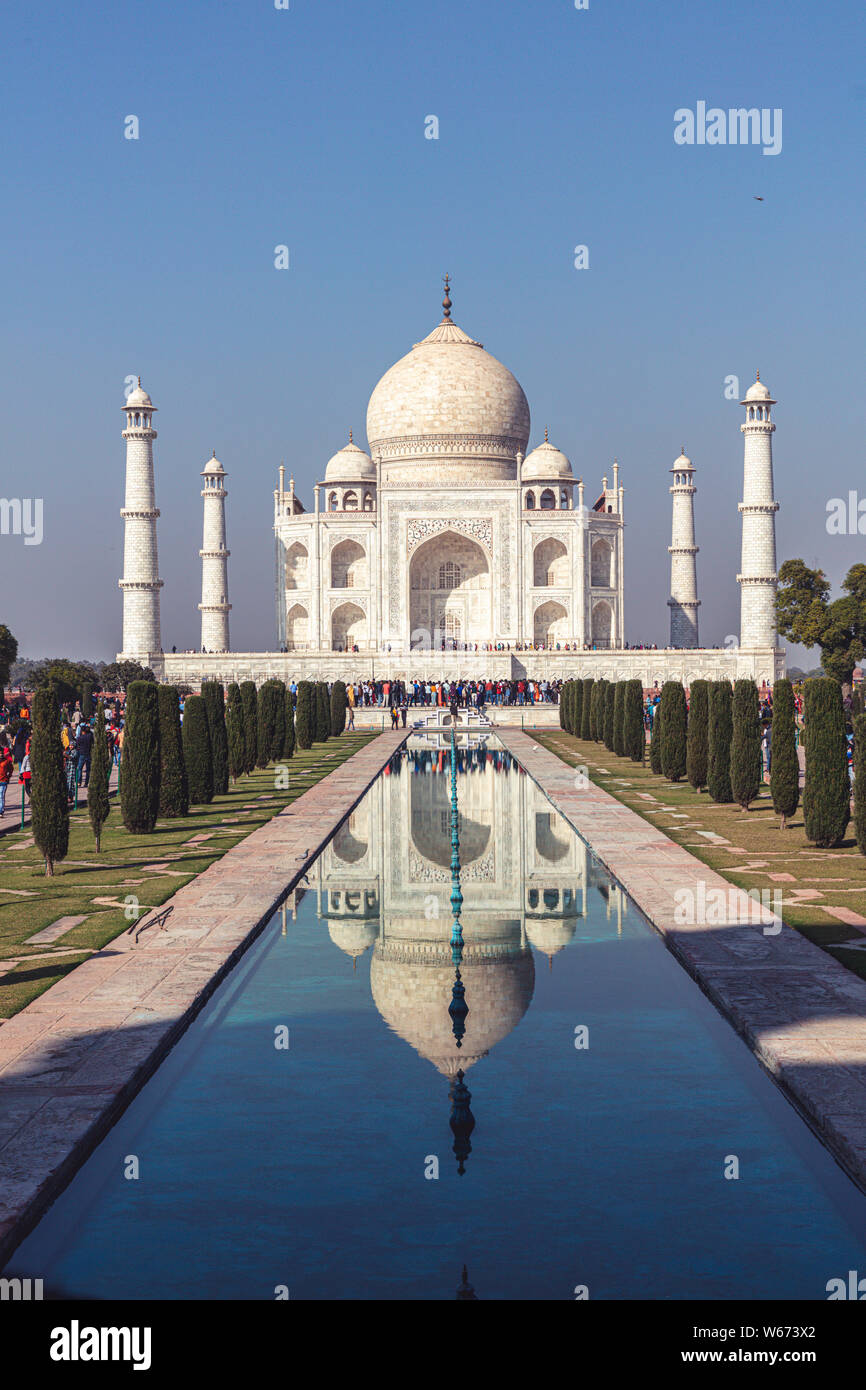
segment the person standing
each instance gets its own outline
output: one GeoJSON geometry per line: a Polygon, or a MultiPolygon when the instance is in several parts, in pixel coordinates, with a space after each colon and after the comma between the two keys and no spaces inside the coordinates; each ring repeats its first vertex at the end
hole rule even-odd
{"type": "Polygon", "coordinates": [[[22,796],[24,800],[29,800],[30,796],[30,786],[32,777],[32,773],[30,757],[30,740],[28,739],[26,745],[26,750],[20,766],[19,781],[22,786],[22,796]]]}
{"type": "Polygon", "coordinates": [[[4,748],[0,754],[0,818],[5,814],[5,801],[14,766],[12,755],[8,748],[4,748]]]}
{"type": "Polygon", "coordinates": [[[88,723],[82,723],[79,727],[78,735],[76,741],[80,774],[80,785],[88,787],[92,750],[94,739],[93,732],[88,723]]]}

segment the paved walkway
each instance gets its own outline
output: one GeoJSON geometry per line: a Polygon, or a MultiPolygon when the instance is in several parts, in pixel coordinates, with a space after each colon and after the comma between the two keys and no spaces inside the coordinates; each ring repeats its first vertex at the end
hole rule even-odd
{"type": "Polygon", "coordinates": [[[671,950],[747,1043],[853,1179],[866,1191],[866,983],[767,911],[756,921],[757,904],[597,785],[578,785],[576,770],[520,732],[497,728],[498,737],[594,851],[663,936],[671,950]],[[712,922],[681,923],[683,892],[697,905],[713,890],[722,890],[726,909],[719,924],[709,912],[712,922]]]}
{"type": "Polygon", "coordinates": [[[0,1267],[154,1070],[219,983],[404,740],[408,733],[401,730],[371,741],[267,823],[229,851],[171,899],[174,910],[165,930],[144,930],[137,945],[128,933],[115,940],[0,1027],[0,1267]]]}
{"type": "MultiPolygon", "coordinates": [[[[0,835],[22,829],[21,813],[22,786],[17,780],[18,774],[16,770],[8,787],[4,814],[0,819],[0,835]]],[[[118,777],[117,765],[112,765],[108,789],[113,793],[117,791],[118,777]]],[[[80,807],[87,805],[87,787],[79,787],[78,802],[80,807]]],[[[29,825],[31,820],[29,799],[25,804],[24,813],[24,826],[29,825]]]]}

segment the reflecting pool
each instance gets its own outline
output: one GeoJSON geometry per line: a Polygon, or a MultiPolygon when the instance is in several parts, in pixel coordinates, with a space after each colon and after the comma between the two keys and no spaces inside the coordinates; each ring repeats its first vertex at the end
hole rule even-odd
{"type": "Polygon", "coordinates": [[[415,738],[383,773],[270,924],[9,1264],[62,1295],[118,1298],[331,1299],[447,1299],[568,1299],[585,1287],[591,1299],[770,1298],[823,1299],[828,1279],[866,1268],[866,1202],[631,903],[536,786],[493,740],[459,750],[457,777],[461,949],[453,948],[451,781],[448,746],[415,738]],[[458,969],[467,1012],[452,1009],[458,969]]]}

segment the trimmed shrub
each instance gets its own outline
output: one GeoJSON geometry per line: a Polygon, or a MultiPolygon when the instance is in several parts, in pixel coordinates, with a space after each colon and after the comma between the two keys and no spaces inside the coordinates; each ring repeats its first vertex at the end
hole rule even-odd
{"type": "Polygon", "coordinates": [[[624,683],[623,708],[623,755],[638,763],[643,763],[645,754],[645,735],[643,713],[643,687],[641,679],[633,679],[624,683]]]}
{"type": "MultiPolygon", "coordinates": [[[[854,719],[854,832],[860,853],[866,855],[866,715],[857,714],[854,719]]],[[[772,754],[772,771],[775,772],[775,739],[772,754]]],[[[775,691],[780,682],[774,688],[774,721],[775,723],[776,696],[775,691]]]]}
{"type": "Polygon", "coordinates": [[[809,679],[805,686],[804,710],[805,783],[803,797],[804,826],[807,839],[819,847],[830,848],[841,842],[850,817],[850,790],[841,689],[838,683],[830,678],[809,679]]]}
{"type": "MultiPolygon", "coordinates": [[[[773,689],[773,714],[770,726],[770,788],[774,809],[780,817],[780,829],[786,829],[788,818],[794,816],[799,804],[799,760],[796,739],[795,709],[793,687],[789,680],[781,679],[775,682],[773,689]]],[[[866,784],[862,790],[866,798],[866,784]]],[[[855,735],[855,757],[857,744],[855,735]]],[[[856,784],[855,780],[855,806],[856,802],[856,784]]]]}
{"type": "Polygon", "coordinates": [[[582,709],[584,686],[583,680],[575,680],[571,683],[572,687],[570,699],[570,731],[575,737],[580,737],[582,726],[582,709]]]}
{"type": "Polygon", "coordinates": [[[276,708],[277,692],[273,680],[267,680],[258,688],[257,696],[257,766],[264,769],[269,763],[276,729],[276,708]]]}
{"type": "Polygon", "coordinates": [[[732,707],[731,786],[734,800],[745,812],[756,796],[762,780],[760,717],[760,706],[757,688],[754,681],[749,679],[737,679],[734,685],[732,707]]]}
{"type": "Polygon", "coordinates": [[[661,698],[662,724],[661,761],[662,773],[668,781],[675,782],[681,780],[686,774],[687,709],[685,693],[682,683],[678,681],[667,681],[663,684],[661,698]]]}
{"type": "Polygon", "coordinates": [[[660,702],[654,706],[650,744],[650,766],[652,771],[658,775],[662,775],[662,759],[661,755],[662,739],[662,708],[660,702]]]}
{"type": "Polygon", "coordinates": [[[295,735],[293,697],[291,690],[287,687],[286,692],[284,712],[284,740],[281,758],[286,761],[292,757],[295,749],[295,735]]]}
{"type": "Polygon", "coordinates": [[[605,700],[603,721],[603,742],[608,751],[614,752],[614,727],[616,683],[612,682],[606,682],[605,689],[605,700]]]}
{"type": "Polygon", "coordinates": [[[109,782],[111,769],[111,758],[109,753],[106,732],[104,704],[99,700],[96,716],[90,775],[88,786],[87,809],[90,822],[94,834],[96,852],[100,852],[102,828],[110,812],[109,782]]]}
{"type": "Polygon", "coordinates": [[[274,691],[274,704],[273,717],[274,731],[270,746],[270,761],[275,763],[281,760],[285,738],[285,721],[286,687],[282,680],[277,679],[273,681],[274,691]]]}
{"type": "Polygon", "coordinates": [[[591,677],[582,680],[581,715],[580,737],[586,741],[592,738],[591,728],[592,700],[594,681],[591,677]]]}
{"type": "Polygon", "coordinates": [[[559,707],[559,719],[560,727],[566,732],[570,732],[568,713],[567,709],[571,682],[566,681],[560,692],[559,707]]]}
{"type": "Polygon", "coordinates": [[[312,697],[314,689],[309,681],[301,681],[298,685],[295,718],[295,732],[296,746],[301,750],[309,749],[312,745],[314,734],[312,697]]]}
{"type": "Polygon", "coordinates": [[[347,696],[345,682],[338,680],[333,683],[330,698],[330,734],[335,737],[341,735],[345,728],[346,718],[347,696]]]}
{"type": "Polygon", "coordinates": [[[189,799],[185,765],[183,754],[179,701],[176,687],[169,685],[159,685],[157,689],[158,699],[160,760],[159,815],[169,818],[185,817],[188,813],[189,799]]]}
{"type": "Polygon", "coordinates": [[[215,795],[224,794],[228,791],[229,778],[227,733],[225,719],[225,701],[223,684],[210,680],[202,683],[201,692],[207,711],[213,773],[213,790],[215,795]]]}
{"type": "Polygon", "coordinates": [[[245,681],[240,684],[240,691],[243,713],[244,739],[244,773],[251,774],[257,763],[257,693],[255,684],[251,681],[245,681]]]}
{"type": "Polygon", "coordinates": [[[202,696],[189,696],[185,702],[182,734],[183,752],[187,774],[189,800],[190,804],[209,804],[214,796],[212,758],[206,705],[202,696]]]}
{"type": "Polygon", "coordinates": [[[315,689],[314,720],[315,732],[315,742],[326,742],[330,736],[330,708],[327,684],[323,682],[316,682],[315,689]]]}
{"type": "Polygon", "coordinates": [[[245,772],[245,732],[243,703],[240,688],[237,683],[231,683],[228,688],[228,700],[226,718],[229,774],[233,783],[245,772]]]}
{"type": "Polygon", "coordinates": [[[623,756],[625,751],[624,744],[624,706],[626,681],[617,681],[615,685],[613,720],[613,750],[618,756],[623,756]]]}
{"type": "Polygon", "coordinates": [[[151,833],[158,815],[160,795],[160,760],[158,686],[151,681],[137,680],[130,683],[126,691],[125,719],[120,786],[121,811],[124,825],[130,833],[151,833]]]}
{"type": "Polygon", "coordinates": [[[698,791],[707,785],[708,767],[708,743],[709,695],[710,681],[700,679],[692,682],[690,689],[687,734],[686,775],[692,787],[698,791]]]}
{"type": "Polygon", "coordinates": [[[593,741],[600,741],[603,730],[603,713],[605,705],[605,689],[607,682],[602,678],[594,681],[592,692],[590,714],[590,736],[593,741]]]}
{"type": "Polygon", "coordinates": [[[733,795],[730,778],[730,754],[732,734],[732,691],[730,682],[726,679],[711,682],[709,693],[708,758],[707,784],[710,797],[715,803],[726,804],[733,802],[733,795]]]}
{"type": "Polygon", "coordinates": [[[69,817],[63,746],[61,741],[59,708],[54,691],[49,686],[35,689],[32,701],[31,770],[31,829],[36,845],[44,857],[46,876],[53,876],[55,865],[67,856],[69,837],[69,817]]]}
{"type": "Polygon", "coordinates": [[[93,688],[92,683],[86,681],[82,683],[81,692],[81,714],[84,719],[89,719],[93,714],[93,698],[92,700],[93,688]]]}

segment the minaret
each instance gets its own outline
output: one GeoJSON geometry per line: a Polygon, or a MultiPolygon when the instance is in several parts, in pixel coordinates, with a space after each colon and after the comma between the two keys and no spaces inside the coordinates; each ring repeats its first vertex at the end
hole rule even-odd
{"type": "Polygon", "coordinates": [[[737,577],[741,590],[740,646],[744,648],[775,648],[777,644],[775,601],[777,582],[776,570],[775,517],[778,506],[773,495],[772,436],[776,426],[771,420],[770,407],[776,403],[757,373],[757,381],[748,390],[742,403],[746,408],[746,421],[740,426],[744,437],[744,473],[743,500],[739,507],[742,517],[742,547],[741,572],[737,577]]]}
{"type": "Polygon", "coordinates": [[[696,489],[693,480],[694,466],[682,449],[672,468],[673,482],[670,491],[672,498],[672,543],[668,548],[671,556],[670,613],[670,646],[674,648],[695,648],[699,647],[698,628],[698,609],[700,602],[697,597],[696,564],[695,558],[699,548],[695,545],[694,506],[693,500],[696,489]]]}
{"type": "Polygon", "coordinates": [[[199,553],[202,559],[202,600],[199,606],[202,616],[201,639],[202,650],[208,652],[227,652],[229,648],[229,614],[227,561],[230,553],[226,547],[225,502],[227,495],[223,480],[227,475],[214,452],[201,474],[204,481],[201,495],[203,499],[203,545],[199,553]]]}
{"type": "Polygon", "coordinates": [[[138,660],[147,665],[149,656],[161,653],[160,604],[156,526],[159,511],[155,506],[153,443],[158,434],[152,427],[152,415],[155,410],[150,397],[142,388],[139,377],[138,385],[128,396],[124,409],[127,421],[123,436],[127,443],[125,504],[120,514],[124,522],[124,557],[123,576],[118,582],[123,594],[123,618],[122,657],[138,660]]]}

